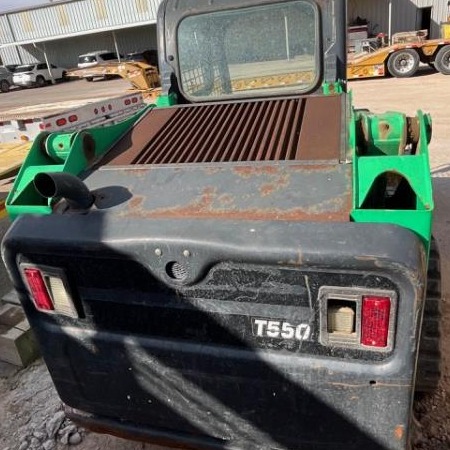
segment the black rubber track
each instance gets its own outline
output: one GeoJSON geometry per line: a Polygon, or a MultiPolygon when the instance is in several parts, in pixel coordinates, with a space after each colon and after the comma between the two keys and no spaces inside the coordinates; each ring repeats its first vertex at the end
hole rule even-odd
{"type": "Polygon", "coordinates": [[[440,379],[441,371],[440,325],[441,317],[441,285],[440,258],[438,248],[434,239],[432,237],[428,270],[427,291],[427,295],[425,304],[420,345],[416,381],[416,392],[430,392],[436,389],[440,379]]]}

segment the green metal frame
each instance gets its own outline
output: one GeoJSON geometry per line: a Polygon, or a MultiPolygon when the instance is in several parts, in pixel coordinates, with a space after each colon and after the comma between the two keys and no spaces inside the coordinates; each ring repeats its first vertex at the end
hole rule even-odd
{"type": "MultiPolygon", "coordinates": [[[[423,241],[425,246],[429,249],[431,237],[432,217],[434,206],[432,191],[428,148],[431,132],[431,118],[419,110],[416,120],[419,125],[420,139],[414,154],[401,154],[401,148],[404,143],[407,124],[407,119],[404,114],[393,112],[382,114],[373,114],[365,110],[354,110],[352,106],[351,95],[343,93],[340,84],[336,83],[332,88],[329,83],[323,86],[324,95],[347,95],[349,149],[353,158],[353,205],[349,220],[357,222],[389,223],[404,227],[416,233],[423,241]],[[415,209],[370,209],[364,206],[365,201],[378,177],[387,173],[396,173],[407,180],[416,197],[415,209]],[[359,131],[365,129],[364,136],[359,131]]],[[[33,184],[34,177],[41,172],[57,172],[62,171],[77,175],[84,171],[110,149],[119,138],[131,128],[134,124],[146,111],[155,106],[151,105],[133,116],[115,125],[99,127],[76,133],[42,134],[37,137],[20,171],[13,188],[7,198],[6,205],[7,212],[12,219],[21,214],[50,214],[52,210],[52,201],[41,197],[36,191],[33,184]],[[92,150],[93,154],[88,157],[84,143],[87,138],[95,143],[92,150]]],[[[158,99],[157,107],[169,107],[176,103],[176,96],[168,95],[158,99]]]]}
{"type": "Polygon", "coordinates": [[[45,172],[65,172],[78,175],[89,167],[110,149],[134,124],[145,112],[155,106],[149,105],[125,120],[113,125],[91,128],[84,131],[72,133],[57,133],[53,134],[41,133],[35,140],[18,174],[13,187],[6,200],[6,209],[11,220],[22,214],[50,214],[52,210],[52,201],[44,198],[39,195],[34,187],[33,180],[38,173],[45,172]],[[85,144],[86,138],[95,144],[87,152],[85,144]]]}
{"type": "Polygon", "coordinates": [[[350,145],[353,149],[353,209],[351,213],[351,220],[357,222],[390,223],[404,227],[416,233],[422,240],[429,251],[431,238],[432,220],[434,207],[428,148],[431,132],[431,120],[430,116],[420,111],[416,112],[419,126],[420,138],[414,154],[399,154],[406,128],[406,117],[402,114],[393,112],[377,115],[372,114],[367,111],[354,111],[350,123],[350,145]],[[364,207],[364,202],[377,178],[388,173],[399,175],[407,180],[416,197],[415,209],[368,209],[364,207]],[[356,129],[358,122],[363,123],[366,131],[366,137],[358,136],[356,129]],[[364,152],[359,151],[364,147],[364,152]]]}

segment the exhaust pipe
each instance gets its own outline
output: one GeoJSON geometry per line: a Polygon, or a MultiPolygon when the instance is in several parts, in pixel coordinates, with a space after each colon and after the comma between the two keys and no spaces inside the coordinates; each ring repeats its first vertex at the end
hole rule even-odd
{"type": "Polygon", "coordinates": [[[38,193],[45,198],[50,198],[61,197],[65,199],[70,207],[74,209],[87,209],[91,207],[94,202],[94,197],[85,184],[77,177],[71,174],[65,173],[45,173],[43,172],[36,175],[33,182],[38,193]]]}

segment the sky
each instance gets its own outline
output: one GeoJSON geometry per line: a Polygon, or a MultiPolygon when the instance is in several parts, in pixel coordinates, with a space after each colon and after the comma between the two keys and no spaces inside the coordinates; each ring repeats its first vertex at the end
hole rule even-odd
{"type": "Polygon", "coordinates": [[[0,0],[0,13],[5,12],[11,10],[19,9],[25,7],[31,6],[35,6],[48,3],[51,1],[49,0],[0,0]]]}

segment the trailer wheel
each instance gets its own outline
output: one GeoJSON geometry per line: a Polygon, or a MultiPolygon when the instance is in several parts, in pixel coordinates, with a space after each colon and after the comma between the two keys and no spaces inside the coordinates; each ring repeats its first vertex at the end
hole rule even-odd
{"type": "Polygon", "coordinates": [[[441,287],[440,258],[437,246],[434,238],[432,238],[431,245],[429,262],[427,288],[427,294],[424,308],[424,312],[419,350],[416,383],[416,392],[430,392],[435,390],[440,380],[441,366],[440,331],[441,307],[441,287]]]}
{"type": "Polygon", "coordinates": [[[85,80],[88,82],[92,82],[93,81],[93,77],[85,77],[85,80]]]}
{"type": "Polygon", "coordinates": [[[441,48],[438,52],[434,61],[435,65],[435,68],[441,73],[445,75],[450,75],[450,45],[446,45],[441,48]]]}
{"type": "Polygon", "coordinates": [[[10,87],[10,85],[8,81],[6,80],[2,80],[0,83],[0,91],[4,93],[9,91],[10,87]]]}
{"type": "Polygon", "coordinates": [[[395,77],[404,78],[413,76],[416,72],[418,68],[420,60],[418,53],[414,50],[410,49],[403,49],[395,52],[391,54],[387,62],[387,67],[390,74],[395,77]]]}

